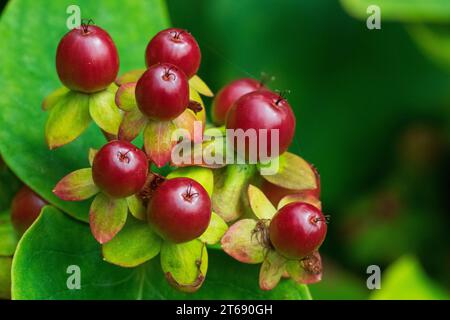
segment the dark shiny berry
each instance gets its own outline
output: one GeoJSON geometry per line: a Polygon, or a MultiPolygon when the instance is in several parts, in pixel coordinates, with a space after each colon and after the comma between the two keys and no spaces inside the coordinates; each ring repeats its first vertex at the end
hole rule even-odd
{"type": "Polygon", "coordinates": [[[32,224],[38,217],[41,211],[42,207],[48,203],[38,195],[27,186],[23,186],[17,193],[14,197],[12,202],[11,211],[11,218],[14,228],[21,234],[25,232],[32,224]]]}
{"type": "Polygon", "coordinates": [[[146,60],[147,68],[157,63],[169,63],[178,66],[186,75],[189,78],[196,74],[199,68],[201,59],[201,52],[197,42],[193,36],[188,32],[184,30],[175,28],[170,28],[159,32],[154,38],[153,36],[146,49],[146,60]]]}
{"type": "MultiPolygon", "coordinates": [[[[242,129],[245,133],[248,130],[253,131],[256,138],[253,142],[258,154],[257,158],[260,159],[262,154],[271,158],[276,157],[286,151],[290,145],[294,136],[296,121],[292,110],[288,102],[277,94],[268,90],[259,90],[244,95],[233,104],[227,115],[226,124],[226,128],[235,130],[242,129]],[[266,137],[267,147],[266,154],[260,149],[261,143],[261,137],[266,137]],[[278,146],[272,145],[272,130],[278,130],[278,139],[273,139],[278,146]]],[[[241,156],[248,157],[248,153],[251,148],[250,141],[246,140],[245,150],[246,154],[241,156]]],[[[235,139],[235,149],[237,143],[235,139]]]]}
{"type": "Polygon", "coordinates": [[[61,40],[58,46],[56,56],[56,67],[58,75],[62,83],[71,90],[89,93],[100,91],[109,86],[116,78],[119,68],[119,59],[117,50],[113,41],[106,31],[97,26],[91,25],[83,25],[68,32],[61,40]]]}
{"type": "Polygon", "coordinates": [[[184,112],[189,104],[189,85],[185,74],[180,69],[173,65],[164,63],[166,64],[156,64],[150,67],[141,77],[138,81],[136,86],[135,93],[137,104],[141,112],[153,120],[165,121],[174,119],[184,112]]]}
{"type": "Polygon", "coordinates": [[[289,259],[301,259],[311,254],[319,248],[325,239],[327,228],[326,219],[320,210],[311,204],[300,202],[296,202],[284,206],[277,212],[271,221],[269,229],[270,240],[275,249],[284,256],[289,259]]]}
{"type": "Polygon", "coordinates": [[[94,158],[92,168],[93,178],[96,185],[105,193],[114,198],[123,198],[139,192],[145,183],[148,171],[148,161],[144,152],[128,142],[124,141],[115,140],[108,143],[98,151],[94,158]]]}
{"type": "Polygon", "coordinates": [[[243,78],[231,82],[221,89],[217,94],[213,102],[212,107],[211,113],[213,122],[218,125],[222,125],[225,124],[226,117],[227,113],[234,103],[241,97],[246,94],[257,90],[261,88],[262,86],[260,82],[256,80],[249,78],[243,78]]]}
{"type": "Polygon", "coordinates": [[[155,231],[164,239],[176,243],[186,242],[195,239],[204,233],[209,224],[211,216],[211,201],[207,192],[201,184],[189,178],[175,178],[166,181],[159,186],[153,194],[148,206],[148,221],[155,231]]]}

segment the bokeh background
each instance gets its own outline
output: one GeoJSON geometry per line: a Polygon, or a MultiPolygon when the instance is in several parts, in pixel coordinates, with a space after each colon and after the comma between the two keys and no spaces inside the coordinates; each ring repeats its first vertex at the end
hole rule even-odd
{"type": "MultiPolygon", "coordinates": [[[[276,78],[270,85],[274,89],[289,89],[292,93],[287,97],[297,116],[296,138],[291,149],[316,165],[321,174],[323,210],[331,216],[329,235],[321,250],[326,258],[323,282],[310,287],[314,298],[440,298],[450,291],[450,193],[449,149],[450,91],[450,11],[444,1],[440,2],[448,11],[419,10],[407,5],[381,13],[381,30],[370,30],[366,27],[365,14],[358,20],[346,3],[380,4],[382,8],[386,1],[349,1],[321,0],[258,1],[200,0],[190,1],[168,0],[168,6],[173,25],[187,29],[195,35],[202,49],[203,58],[200,74],[215,92],[232,79],[249,76],[259,78],[263,72],[276,78]],[[366,268],[371,264],[379,265],[383,272],[381,291],[371,292],[366,287],[366,268]]],[[[436,1],[429,1],[429,6],[436,6],[436,1]]]]}
{"type": "MultiPolygon", "coordinates": [[[[450,3],[446,0],[422,0],[409,4],[387,6],[381,12],[382,30],[368,30],[365,9],[368,4],[385,4],[396,0],[321,0],[240,0],[168,0],[167,5],[173,26],[185,28],[194,34],[202,50],[203,58],[199,75],[216,91],[231,80],[242,77],[260,78],[262,72],[276,78],[269,85],[272,89],[291,90],[288,99],[297,116],[297,132],[291,150],[315,165],[322,175],[322,201],[325,213],[331,215],[328,237],[321,250],[325,262],[323,282],[310,286],[314,299],[420,298],[448,299],[450,290],[450,66],[450,3]],[[366,285],[368,265],[379,265],[383,273],[381,290],[369,291],[366,285]]],[[[8,201],[19,186],[8,169],[0,162],[0,211],[8,206],[8,201]]]]}

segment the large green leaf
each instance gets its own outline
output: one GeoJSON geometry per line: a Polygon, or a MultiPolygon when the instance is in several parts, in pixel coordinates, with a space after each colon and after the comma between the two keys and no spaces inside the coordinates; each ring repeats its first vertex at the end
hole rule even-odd
{"type": "Polygon", "coordinates": [[[381,279],[381,288],[373,292],[371,299],[376,299],[387,300],[394,299],[401,300],[405,299],[410,300],[429,300],[450,299],[448,292],[446,293],[444,288],[433,282],[426,274],[419,262],[414,256],[407,255],[402,257],[389,266],[385,272],[383,272],[381,279]]]}
{"type": "Polygon", "coordinates": [[[11,217],[9,211],[0,212],[0,256],[13,256],[18,240],[18,235],[11,222],[11,217]]]}
{"type": "Polygon", "coordinates": [[[40,109],[43,98],[60,86],[55,68],[55,53],[59,40],[66,32],[66,9],[69,5],[76,4],[80,6],[82,17],[91,18],[100,26],[108,31],[118,47],[122,72],[144,67],[144,49],[151,36],[169,24],[165,6],[161,0],[135,1],[103,0],[99,1],[77,0],[47,1],[44,6],[40,1],[26,0],[16,0],[9,3],[2,16],[0,24],[0,36],[4,50],[0,50],[0,59],[2,66],[0,70],[0,86],[2,90],[0,97],[0,151],[5,161],[18,177],[47,200],[77,218],[86,221],[88,216],[88,202],[65,202],[50,193],[57,181],[70,172],[88,166],[86,156],[89,147],[100,147],[105,141],[98,128],[93,125],[74,142],[55,151],[49,151],[45,143],[44,134],[45,119],[48,115],[40,109]]]}
{"type": "Polygon", "coordinates": [[[87,225],[76,221],[52,207],[47,206],[37,221],[25,234],[18,246],[13,263],[12,296],[16,299],[155,299],[232,299],[301,299],[305,292],[306,287],[300,286],[289,280],[283,280],[274,290],[265,292],[258,288],[258,266],[246,265],[235,261],[221,252],[213,250],[209,253],[208,273],[204,285],[194,294],[181,293],[172,288],[166,281],[158,258],[154,258],[147,263],[137,268],[120,268],[102,260],[100,246],[93,238],[87,225]],[[81,277],[81,290],[69,290],[66,285],[68,277],[67,268],[72,265],[79,266],[81,277]]]}
{"type": "Polygon", "coordinates": [[[446,22],[450,21],[450,2],[447,0],[379,0],[375,1],[371,0],[341,0],[343,7],[352,15],[358,18],[365,19],[370,15],[367,11],[368,7],[372,5],[376,5],[380,7],[382,19],[406,22],[446,22]]]}

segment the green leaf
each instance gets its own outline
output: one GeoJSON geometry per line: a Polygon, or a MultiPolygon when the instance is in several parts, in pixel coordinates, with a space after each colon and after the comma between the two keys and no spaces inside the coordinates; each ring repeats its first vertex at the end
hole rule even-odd
{"type": "Polygon", "coordinates": [[[131,141],[135,139],[145,127],[148,121],[147,117],[142,114],[138,108],[136,108],[129,111],[125,113],[121,122],[118,135],[120,140],[124,140],[131,141]]]}
{"type": "Polygon", "coordinates": [[[276,287],[280,280],[285,270],[286,259],[280,255],[274,250],[269,250],[266,255],[264,260],[261,266],[259,278],[259,285],[262,290],[271,290],[276,287]]]}
{"type": "Polygon", "coordinates": [[[368,6],[375,5],[380,6],[382,21],[388,21],[415,22],[446,22],[450,21],[450,3],[446,0],[379,0],[375,1],[369,0],[341,0],[341,4],[347,11],[350,14],[356,18],[366,20],[371,13],[367,13],[368,6]]]}
{"type": "Polygon", "coordinates": [[[302,293],[303,287],[285,279],[272,291],[259,290],[257,278],[259,266],[243,264],[233,260],[222,252],[213,250],[209,254],[209,262],[207,278],[200,290],[193,294],[182,293],[172,288],[165,279],[158,259],[154,259],[136,268],[120,268],[104,261],[101,255],[101,247],[92,236],[88,226],[69,218],[56,209],[48,206],[44,210],[36,222],[25,234],[18,246],[13,263],[12,296],[16,299],[204,299],[297,299],[308,298],[302,293]],[[69,276],[66,271],[70,265],[79,265],[81,273],[81,290],[68,290],[66,283],[69,276]]]}
{"type": "Polygon", "coordinates": [[[275,208],[270,201],[264,194],[260,189],[252,185],[248,185],[248,193],[249,203],[253,211],[257,218],[262,219],[272,219],[276,212],[275,208]]]}
{"type": "Polygon", "coordinates": [[[148,223],[140,221],[130,217],[123,228],[113,239],[102,246],[102,253],[105,261],[124,267],[135,267],[155,257],[160,251],[162,240],[151,229],[148,223]]]}
{"type": "Polygon", "coordinates": [[[167,279],[171,285],[183,292],[196,292],[204,282],[208,266],[208,254],[205,244],[198,240],[194,240],[189,242],[178,244],[168,242],[164,242],[161,249],[161,265],[167,279]]]}
{"type": "Polygon", "coordinates": [[[50,109],[47,121],[45,127],[45,135],[48,147],[52,149],[62,146],[71,142],[80,136],[90,123],[91,119],[89,112],[89,96],[82,93],[70,92],[65,95],[50,109]]]}
{"type": "Polygon", "coordinates": [[[218,215],[213,212],[212,211],[211,218],[209,225],[207,229],[199,238],[201,241],[206,243],[210,245],[217,244],[215,243],[219,242],[222,237],[228,229],[228,226],[224,220],[218,215]]]}
{"type": "Polygon", "coordinates": [[[317,188],[316,176],[311,166],[302,158],[294,154],[285,151],[279,158],[279,168],[276,174],[270,175],[262,175],[266,180],[276,185],[287,189],[298,190],[309,190],[317,188]]]}
{"type": "Polygon", "coordinates": [[[10,257],[0,257],[0,299],[10,299],[11,297],[11,272],[12,258],[10,257]]]}
{"type": "Polygon", "coordinates": [[[202,185],[211,197],[213,192],[214,184],[214,176],[212,170],[207,168],[199,167],[191,166],[193,167],[187,167],[179,168],[173,171],[167,175],[167,179],[170,179],[180,177],[185,177],[190,178],[196,181],[202,185]]]}
{"type": "Polygon", "coordinates": [[[89,148],[88,156],[88,160],[91,167],[93,163],[93,161],[94,160],[96,153],[97,155],[98,150],[93,148],[89,148]]]}
{"type": "Polygon", "coordinates": [[[146,70],[147,69],[136,69],[138,70],[134,70],[126,72],[116,79],[115,83],[119,86],[121,86],[127,83],[133,82],[137,82],[142,75],[146,70]]]}
{"type": "Polygon", "coordinates": [[[99,92],[90,95],[89,100],[89,111],[92,118],[97,125],[106,132],[113,135],[117,135],[118,133],[120,124],[122,120],[122,114],[115,104],[115,94],[107,90],[99,92]]]}
{"type": "Polygon", "coordinates": [[[280,200],[278,204],[278,210],[290,203],[297,202],[305,202],[310,204],[316,207],[321,210],[322,206],[321,205],[321,201],[312,195],[311,195],[307,193],[297,193],[299,194],[295,194],[287,195],[280,200]]]}
{"type": "Polygon", "coordinates": [[[90,216],[90,225],[92,233],[97,241],[102,244],[107,242],[114,238],[117,233],[123,228],[127,219],[128,207],[125,199],[113,199],[103,193],[99,193],[93,200],[89,214],[90,216]]]}
{"type": "Polygon", "coordinates": [[[137,109],[137,106],[135,96],[135,92],[136,82],[131,82],[129,83],[125,83],[120,86],[115,95],[115,102],[116,104],[121,110],[126,111],[132,111],[133,109],[137,109]]]}
{"type": "Polygon", "coordinates": [[[136,195],[133,195],[126,198],[128,207],[132,215],[136,218],[140,220],[145,221],[147,218],[146,208],[142,202],[136,195]]]}
{"type": "Polygon", "coordinates": [[[412,300],[433,300],[450,299],[448,292],[446,293],[444,288],[433,282],[426,274],[419,262],[414,256],[406,255],[397,260],[384,271],[381,276],[381,289],[374,291],[370,299],[381,300],[387,300],[392,299],[401,300],[405,299],[412,300]]]}
{"type": "Polygon", "coordinates": [[[144,143],[145,151],[148,156],[155,164],[159,169],[171,160],[171,152],[176,142],[172,140],[172,132],[177,129],[174,124],[170,121],[149,121],[144,131],[144,143]]]}
{"type": "Polygon", "coordinates": [[[91,168],[83,168],[75,171],[62,178],[55,187],[53,191],[58,197],[64,200],[69,201],[78,201],[87,199],[97,194],[100,190],[95,184],[93,180],[91,168]]]}
{"type": "Polygon", "coordinates": [[[65,87],[60,87],[48,95],[43,101],[42,105],[42,109],[45,111],[49,110],[64,96],[69,92],[69,89],[65,87]]]}
{"type": "Polygon", "coordinates": [[[450,30],[448,26],[434,25],[415,24],[407,27],[408,32],[419,47],[428,56],[439,65],[450,71],[450,30]]]}
{"type": "Polygon", "coordinates": [[[194,112],[190,109],[186,109],[183,113],[173,120],[172,119],[172,123],[179,129],[183,130],[183,135],[184,139],[192,141],[196,143],[201,143],[203,138],[203,123],[199,120],[194,112]]]}
{"type": "MultiPolygon", "coordinates": [[[[44,128],[49,112],[43,112],[40,106],[45,97],[61,86],[55,68],[55,52],[61,37],[67,32],[66,23],[66,8],[74,2],[69,0],[49,1],[45,5],[31,0],[15,0],[8,4],[2,13],[0,23],[0,35],[2,47],[9,49],[0,51],[0,84],[2,91],[0,98],[0,152],[14,173],[42,197],[78,219],[88,222],[89,201],[79,202],[66,202],[55,196],[52,191],[57,182],[68,173],[87,166],[87,160],[83,156],[89,148],[98,148],[105,143],[105,139],[95,126],[90,126],[75,142],[53,151],[49,151],[44,139],[44,128]]],[[[143,53],[150,38],[162,29],[169,27],[166,7],[163,1],[155,0],[126,2],[117,0],[77,0],[76,4],[80,6],[82,15],[94,19],[95,23],[108,31],[118,48],[122,71],[144,68],[143,53]],[[130,20],[134,23],[123,23],[130,20]]]]}
{"type": "Polygon", "coordinates": [[[189,86],[199,93],[206,96],[211,97],[214,95],[212,91],[200,77],[196,75],[193,76],[193,77],[189,79],[189,86]]]}
{"type": "Polygon", "coordinates": [[[212,199],[212,210],[222,217],[227,223],[235,220],[242,216],[245,212],[245,210],[242,198],[247,196],[247,190],[250,179],[254,176],[255,172],[254,166],[250,165],[244,165],[232,164],[234,165],[229,165],[222,169],[215,171],[214,189],[212,199]]]}
{"type": "Polygon", "coordinates": [[[0,256],[4,257],[7,256],[11,256],[14,254],[15,250],[18,240],[18,235],[13,226],[11,222],[10,211],[0,212],[0,256]]]}
{"type": "Polygon", "coordinates": [[[230,226],[228,230],[222,238],[221,242],[222,248],[224,251],[235,259],[243,263],[257,264],[263,262],[265,254],[265,247],[260,243],[261,238],[257,233],[257,221],[253,219],[242,219],[230,226]]]}

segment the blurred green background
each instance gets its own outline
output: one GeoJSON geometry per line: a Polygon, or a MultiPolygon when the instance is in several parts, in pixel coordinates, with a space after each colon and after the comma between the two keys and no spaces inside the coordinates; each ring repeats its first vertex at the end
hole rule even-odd
{"type": "Polygon", "coordinates": [[[339,1],[331,0],[249,1],[209,0],[168,0],[168,6],[173,26],[186,28],[194,34],[202,49],[203,59],[199,74],[216,91],[233,79],[249,76],[259,78],[262,71],[276,78],[270,85],[273,89],[289,89],[291,93],[288,98],[297,116],[296,138],[291,149],[318,167],[321,174],[324,212],[331,215],[329,234],[321,250],[325,257],[324,281],[310,287],[314,298],[368,298],[373,293],[366,288],[366,267],[372,264],[379,265],[383,271],[395,262],[382,280],[382,288],[373,297],[443,298],[450,287],[450,204],[449,197],[450,175],[449,167],[450,69],[450,10],[445,1],[428,1],[429,6],[442,5],[442,10],[416,12],[414,3],[427,6],[426,1],[414,1],[404,7],[383,9],[386,1],[371,1],[381,5],[382,30],[369,30],[365,24],[367,1],[343,1],[343,4],[359,4],[365,12],[358,11],[364,19],[353,18],[339,1]],[[439,30],[443,44],[420,38],[427,30],[439,30]],[[431,54],[428,46],[435,46],[440,54],[431,54]]]}
{"type": "MultiPolygon", "coordinates": [[[[324,274],[322,283],[309,286],[315,299],[420,298],[438,299],[449,298],[450,286],[450,139],[450,2],[446,0],[416,0],[411,2],[395,0],[321,0],[240,0],[168,0],[167,5],[173,26],[186,28],[196,37],[202,50],[203,57],[199,74],[215,92],[231,80],[242,77],[260,78],[261,71],[276,78],[268,85],[274,89],[289,89],[292,93],[287,97],[297,116],[297,133],[291,150],[314,164],[320,170],[322,182],[322,201],[325,213],[331,215],[328,237],[321,250],[324,257],[324,274]],[[366,267],[379,264],[383,273],[380,290],[371,291],[366,288],[366,267]],[[369,30],[366,26],[368,4],[380,4],[382,30],[369,30]]],[[[0,211],[5,210],[9,204],[1,199],[9,199],[19,185],[0,161],[0,211]]]]}

